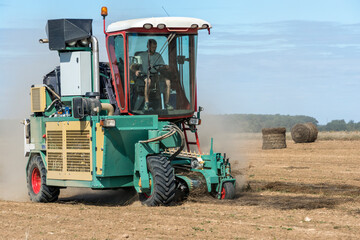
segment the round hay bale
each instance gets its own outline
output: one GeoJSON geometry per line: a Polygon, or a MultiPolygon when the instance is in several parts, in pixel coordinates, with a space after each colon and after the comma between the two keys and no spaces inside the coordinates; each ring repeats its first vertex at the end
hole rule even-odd
{"type": "Polygon", "coordinates": [[[262,149],[279,149],[286,148],[286,128],[266,128],[262,129],[262,134],[263,142],[262,149]]]}
{"type": "Polygon", "coordinates": [[[313,123],[309,122],[307,123],[300,123],[293,126],[291,130],[291,136],[295,143],[305,143],[314,142],[317,138],[318,132],[317,128],[313,123]]]}

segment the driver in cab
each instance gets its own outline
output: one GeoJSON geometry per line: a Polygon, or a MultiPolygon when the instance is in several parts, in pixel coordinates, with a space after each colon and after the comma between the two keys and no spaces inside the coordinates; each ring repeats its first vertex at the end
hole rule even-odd
{"type": "MultiPolygon", "coordinates": [[[[147,111],[150,110],[149,100],[150,86],[152,77],[157,75],[157,72],[162,69],[169,69],[169,65],[166,65],[161,55],[156,51],[157,43],[155,39],[149,39],[147,43],[147,51],[141,52],[137,55],[141,58],[142,63],[136,71],[135,69],[135,74],[138,78],[141,74],[146,76],[144,80],[145,83],[144,94],[145,101],[143,110],[147,111]]],[[[169,78],[164,77],[166,88],[164,96],[164,105],[167,110],[171,110],[175,109],[169,104],[169,99],[171,86],[171,82],[169,78]]]]}

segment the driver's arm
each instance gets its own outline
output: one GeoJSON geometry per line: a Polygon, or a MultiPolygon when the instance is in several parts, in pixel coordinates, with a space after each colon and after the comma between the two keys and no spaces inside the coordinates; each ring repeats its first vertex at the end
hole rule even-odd
{"type": "Polygon", "coordinates": [[[130,67],[130,69],[137,77],[140,76],[141,70],[140,72],[141,65],[139,64],[132,64],[130,67]]]}

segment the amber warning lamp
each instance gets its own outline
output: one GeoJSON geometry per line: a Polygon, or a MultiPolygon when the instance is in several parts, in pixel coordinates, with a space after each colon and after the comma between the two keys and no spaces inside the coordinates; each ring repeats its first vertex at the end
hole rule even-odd
{"type": "Polygon", "coordinates": [[[108,12],[107,7],[103,6],[101,9],[101,15],[105,18],[108,14],[108,12]]]}
{"type": "Polygon", "coordinates": [[[105,35],[107,35],[105,27],[105,18],[108,14],[107,7],[103,6],[101,9],[101,14],[103,17],[103,30],[105,35]]]}

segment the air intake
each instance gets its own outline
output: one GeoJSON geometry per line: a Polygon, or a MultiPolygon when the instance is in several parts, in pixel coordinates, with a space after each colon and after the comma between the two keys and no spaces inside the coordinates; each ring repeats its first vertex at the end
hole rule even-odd
{"type": "Polygon", "coordinates": [[[31,111],[34,112],[44,112],[46,107],[46,102],[45,87],[35,87],[31,88],[31,111]]]}
{"type": "Polygon", "coordinates": [[[48,20],[46,27],[46,31],[48,36],[49,42],[49,50],[66,50],[66,43],[70,43],[76,41],[86,39],[92,36],[92,19],[56,19],[54,20],[48,20]]]}

